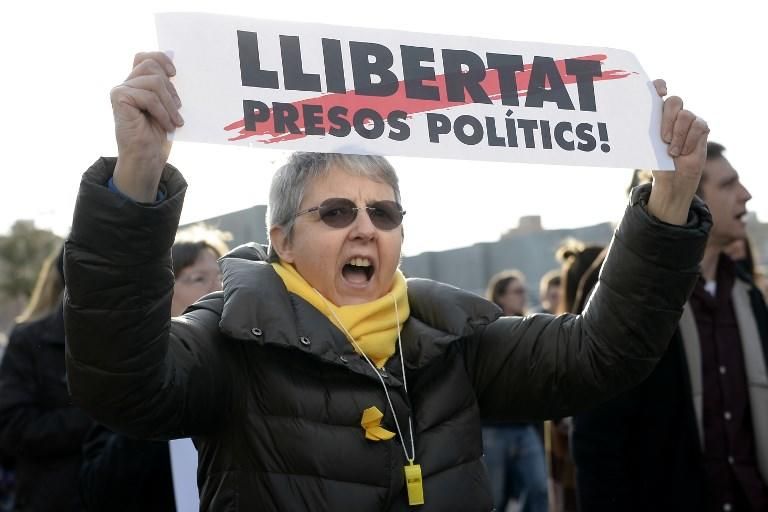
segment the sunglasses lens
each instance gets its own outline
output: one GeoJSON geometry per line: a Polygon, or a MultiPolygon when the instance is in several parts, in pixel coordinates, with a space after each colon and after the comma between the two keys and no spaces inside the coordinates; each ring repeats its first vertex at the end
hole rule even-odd
{"type": "Polygon", "coordinates": [[[391,201],[379,201],[371,204],[368,208],[368,212],[372,222],[378,229],[385,230],[392,230],[399,226],[402,222],[404,212],[398,203],[391,201]]]}
{"type": "MultiPolygon", "coordinates": [[[[358,208],[352,200],[344,198],[331,198],[322,202],[317,209],[320,219],[328,226],[334,228],[344,228],[354,222],[358,212],[358,208]]],[[[366,209],[371,221],[376,228],[383,230],[393,230],[402,223],[404,212],[397,202],[384,200],[372,203],[366,209]]]]}
{"type": "Polygon", "coordinates": [[[355,203],[348,199],[340,198],[332,198],[323,202],[318,209],[320,218],[326,225],[335,228],[343,228],[351,224],[354,220],[357,214],[355,203]]]}

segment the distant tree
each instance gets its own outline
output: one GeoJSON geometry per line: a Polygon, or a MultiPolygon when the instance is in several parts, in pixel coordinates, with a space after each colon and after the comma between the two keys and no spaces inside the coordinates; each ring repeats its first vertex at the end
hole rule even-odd
{"type": "Polygon", "coordinates": [[[0,236],[0,300],[9,301],[27,300],[33,289],[43,261],[62,240],[59,236],[48,230],[37,228],[32,220],[18,220],[12,226],[9,234],[0,236]]]}

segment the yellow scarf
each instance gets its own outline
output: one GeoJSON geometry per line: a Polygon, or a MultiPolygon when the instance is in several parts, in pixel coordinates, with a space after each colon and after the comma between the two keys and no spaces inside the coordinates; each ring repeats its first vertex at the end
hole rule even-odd
{"type": "Polygon", "coordinates": [[[289,291],[303,298],[321,312],[343,332],[347,331],[360,348],[378,368],[382,368],[386,362],[395,352],[395,344],[398,334],[398,326],[402,326],[410,315],[405,278],[398,268],[395,274],[393,284],[389,293],[379,299],[366,303],[339,307],[323,297],[301,276],[292,264],[281,262],[271,264],[289,291]],[[396,299],[398,318],[395,317],[394,299],[396,299]],[[337,325],[340,321],[344,326],[337,325]]]}

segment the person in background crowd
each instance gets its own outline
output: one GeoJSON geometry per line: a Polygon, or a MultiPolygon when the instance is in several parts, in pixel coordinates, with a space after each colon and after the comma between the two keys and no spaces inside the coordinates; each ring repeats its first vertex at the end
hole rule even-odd
{"type": "MultiPolygon", "coordinates": [[[[0,512],[8,512],[12,511],[14,507],[15,491],[15,479],[14,462],[12,457],[4,452],[0,449],[0,512]]],[[[0,333],[0,364],[7,344],[7,338],[4,333],[0,333]]]]}
{"type": "Polygon", "coordinates": [[[763,269],[755,264],[756,258],[755,251],[748,236],[744,236],[746,237],[735,240],[726,246],[723,252],[740,267],[743,272],[750,276],[755,285],[766,298],[766,288],[768,288],[768,279],[765,274],[763,269]]]}
{"type": "MultiPolygon", "coordinates": [[[[66,252],[66,273],[73,276],[66,294],[68,379],[73,398],[102,422],[133,435],[167,439],[194,435],[199,452],[202,511],[354,511],[487,512],[493,508],[488,477],[482,458],[481,421],[529,421],[574,414],[642,381],[664,352],[695,278],[711,222],[705,206],[694,197],[703,165],[708,126],[673,96],[665,100],[659,129],[677,172],[659,174],[654,184],[637,190],[616,233],[595,294],[583,315],[502,316],[499,307],[474,294],[425,279],[405,279],[398,270],[404,233],[397,175],[389,162],[381,156],[295,152],[273,177],[268,208],[269,252],[255,244],[240,248],[221,260],[223,288],[170,320],[173,283],[169,255],[187,184],[177,169],[167,164],[170,132],[183,123],[171,77],[176,70],[166,54],[155,52],[136,55],[130,76],[112,91],[118,158],[101,158],[83,175],[66,252]]],[[[657,80],[656,91],[665,96],[666,86],[657,80]]],[[[458,203],[446,197],[448,209],[458,203]]]]}
{"type": "MultiPolygon", "coordinates": [[[[84,505],[89,512],[172,512],[176,510],[169,447],[167,441],[153,441],[136,439],[114,432],[102,425],[98,424],[89,432],[84,445],[80,487],[84,505]]],[[[171,250],[172,264],[175,278],[171,312],[175,316],[182,314],[185,309],[204,296],[221,289],[221,277],[217,260],[229,251],[225,241],[231,240],[231,234],[198,225],[178,231],[171,250]]]]}
{"type": "Polygon", "coordinates": [[[572,440],[580,508],[585,511],[670,512],[684,510],[736,512],[765,512],[768,508],[768,389],[766,369],[768,365],[768,311],[764,299],[748,275],[724,252],[729,245],[746,237],[744,218],[750,195],[724,153],[724,146],[711,141],[707,146],[707,158],[698,192],[712,210],[713,224],[701,267],[701,275],[664,357],[643,383],[593,410],[575,416],[572,440]]]}
{"type": "Polygon", "coordinates": [[[557,253],[557,257],[562,263],[562,275],[563,283],[559,313],[578,313],[582,312],[588,298],[588,294],[596,282],[595,277],[591,270],[596,264],[598,268],[604,260],[606,248],[602,245],[586,244],[572,240],[562,244],[557,253]]]}
{"type": "Polygon", "coordinates": [[[0,512],[13,512],[15,505],[15,478],[14,463],[11,457],[5,455],[0,452],[0,512]]]}
{"type": "Polygon", "coordinates": [[[529,313],[539,312],[551,314],[556,314],[559,310],[559,304],[561,299],[562,281],[560,273],[560,269],[553,269],[543,275],[540,280],[539,285],[539,297],[540,303],[539,307],[534,310],[529,311],[529,313]]]}
{"type": "Polygon", "coordinates": [[[763,265],[759,265],[755,267],[755,283],[757,287],[760,291],[765,299],[768,300],[768,266],[763,265]]]}
{"type": "MultiPolygon", "coordinates": [[[[550,481],[550,512],[577,512],[575,465],[570,452],[570,438],[572,418],[566,417],[545,422],[544,429],[545,448],[550,481]]],[[[590,290],[595,283],[590,280],[594,277],[590,271],[598,260],[597,268],[601,264],[604,256],[604,246],[586,245],[575,240],[568,240],[561,245],[556,254],[557,259],[562,263],[561,277],[562,281],[560,302],[557,313],[582,313],[587,297],[582,294],[584,289],[590,290]],[[585,287],[585,281],[589,281],[589,288],[585,287]]]]}
{"type": "Polygon", "coordinates": [[[64,287],[62,247],[58,247],[44,262],[28,305],[19,317],[10,335],[7,350],[0,365],[0,450],[16,459],[16,510],[40,512],[69,512],[81,510],[78,489],[78,476],[83,438],[93,422],[82,410],[72,405],[68,392],[65,373],[65,337],[62,301],[64,287]]]}
{"type": "Polygon", "coordinates": [[[525,276],[522,272],[516,269],[511,269],[500,272],[493,276],[489,281],[486,292],[486,297],[500,307],[503,313],[508,316],[521,316],[525,315],[527,308],[527,289],[525,276]]]}
{"type": "Polygon", "coordinates": [[[194,225],[178,232],[171,250],[172,254],[173,270],[175,278],[171,312],[172,316],[179,316],[190,306],[209,293],[221,290],[221,272],[219,268],[218,259],[224,256],[229,250],[227,243],[232,237],[232,234],[201,225],[194,225]]]}
{"type": "MultiPolygon", "coordinates": [[[[547,475],[542,441],[534,424],[530,423],[486,422],[483,428],[483,440],[485,460],[490,476],[495,505],[498,510],[504,511],[511,498],[520,501],[524,512],[546,512],[548,508],[547,483],[547,475]]],[[[513,316],[522,316],[526,313],[527,293],[525,276],[518,270],[507,270],[494,275],[489,282],[486,297],[501,308],[504,315],[513,316]]]]}

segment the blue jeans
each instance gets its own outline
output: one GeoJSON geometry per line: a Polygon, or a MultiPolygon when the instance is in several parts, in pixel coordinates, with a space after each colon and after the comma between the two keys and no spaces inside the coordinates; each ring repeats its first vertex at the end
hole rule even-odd
{"type": "Polygon", "coordinates": [[[548,492],[545,456],[542,441],[532,425],[516,425],[487,427],[483,428],[484,458],[489,472],[496,509],[500,512],[504,512],[508,502],[512,498],[519,499],[523,504],[521,512],[548,512],[548,492]]]}

